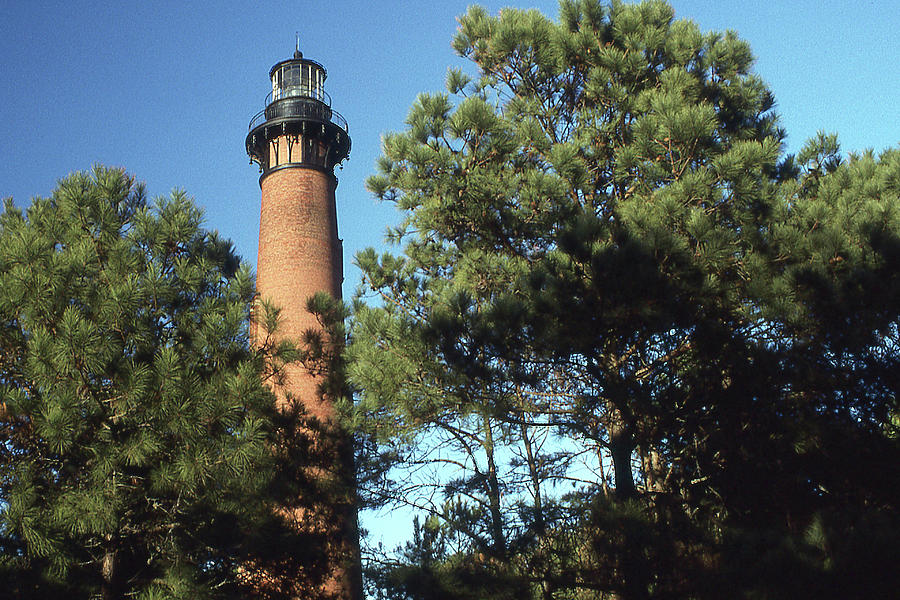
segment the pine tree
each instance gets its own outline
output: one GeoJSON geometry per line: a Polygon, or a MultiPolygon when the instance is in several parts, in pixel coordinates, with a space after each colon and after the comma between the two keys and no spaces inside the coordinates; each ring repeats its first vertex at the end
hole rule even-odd
{"type": "MultiPolygon", "coordinates": [[[[203,230],[201,212],[182,191],[149,204],[140,185],[120,170],[97,167],[90,173],[77,173],[62,179],[50,198],[36,198],[24,212],[8,201],[0,218],[0,357],[0,569],[5,597],[199,598],[230,597],[252,591],[255,569],[262,569],[270,582],[278,583],[283,567],[294,580],[317,540],[296,540],[277,512],[280,474],[273,448],[283,449],[290,428],[289,417],[275,412],[274,398],[263,380],[276,375],[279,349],[250,347],[248,326],[254,290],[251,272],[216,233],[203,230]],[[272,547],[308,547],[294,557],[275,556],[272,547]]],[[[306,574],[315,572],[315,561],[307,562],[306,574]]]]}
{"type": "MultiPolygon", "coordinates": [[[[366,293],[378,302],[355,310],[348,373],[362,393],[358,408],[383,451],[406,469],[455,460],[459,475],[449,481],[444,470],[418,481],[437,499],[426,507],[445,533],[444,567],[489,587],[515,573],[536,598],[569,595],[586,598],[721,597],[735,592],[782,598],[800,589],[837,590],[837,537],[858,548],[873,522],[897,524],[897,442],[892,423],[896,411],[898,183],[896,154],[856,157],[844,164],[835,140],[823,134],[796,157],[784,156],[773,96],[752,69],[752,52],[734,33],[703,33],[661,1],[636,4],[562,1],[558,24],[533,11],[504,10],[494,18],[477,6],[461,17],[453,48],[477,66],[476,78],[451,69],[445,94],[422,94],[410,111],[407,131],[385,136],[378,174],[369,179],[370,190],[405,211],[405,221],[390,239],[403,244],[402,256],[359,254],[366,293]],[[765,569],[796,572],[792,585],[780,585],[765,569]],[[857,469],[853,475],[833,470],[835,451],[857,469]],[[747,547],[764,555],[762,569],[748,568],[747,547]],[[549,442],[534,453],[536,435],[549,442]]],[[[429,591],[394,581],[395,597],[454,597],[457,584],[429,591]]],[[[869,580],[887,577],[878,560],[870,560],[869,580]]],[[[409,500],[409,487],[380,493],[409,500]]]]}

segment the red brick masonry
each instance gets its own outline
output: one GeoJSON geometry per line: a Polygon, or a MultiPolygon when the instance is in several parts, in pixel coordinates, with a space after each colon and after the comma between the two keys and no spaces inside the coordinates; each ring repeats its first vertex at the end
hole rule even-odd
{"type": "MultiPolygon", "coordinates": [[[[334,192],[336,183],[334,176],[316,169],[291,167],[273,171],[261,181],[262,198],[257,276],[257,289],[260,295],[282,309],[280,327],[281,335],[300,341],[307,329],[318,329],[318,322],[307,310],[307,300],[317,292],[324,291],[336,298],[341,298],[342,268],[342,248],[337,233],[334,192]]],[[[320,401],[316,392],[317,379],[304,372],[297,372],[289,373],[289,383],[295,396],[304,400],[311,415],[329,420],[333,415],[330,403],[320,401]]]]}
{"type": "MultiPolygon", "coordinates": [[[[298,165],[272,171],[261,180],[262,197],[257,275],[257,291],[262,298],[281,308],[280,335],[301,342],[305,331],[320,329],[318,322],[307,310],[308,298],[322,290],[337,298],[341,298],[342,270],[342,245],[338,238],[335,208],[336,178],[329,172],[298,165]]],[[[324,534],[332,541],[324,551],[333,568],[320,589],[303,591],[299,597],[314,599],[356,600],[361,598],[358,537],[355,506],[349,486],[342,499],[322,499],[322,507],[289,512],[301,530],[324,534]]],[[[281,401],[286,390],[300,400],[310,414],[325,425],[324,431],[331,430],[335,415],[330,399],[321,396],[317,389],[321,379],[301,366],[288,367],[285,388],[275,390],[281,401]]],[[[352,481],[352,461],[343,450],[348,440],[335,428],[332,434],[314,435],[319,452],[335,467],[310,467],[312,475],[326,484],[330,481],[352,481]]]]}

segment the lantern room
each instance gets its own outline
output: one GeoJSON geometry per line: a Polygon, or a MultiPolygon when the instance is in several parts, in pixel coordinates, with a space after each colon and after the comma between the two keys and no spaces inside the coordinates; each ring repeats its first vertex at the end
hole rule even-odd
{"type": "Polygon", "coordinates": [[[296,51],[293,59],[280,62],[271,69],[270,74],[272,89],[271,102],[290,97],[309,97],[330,104],[330,100],[324,92],[324,81],[327,75],[325,68],[317,62],[303,58],[301,53],[296,51]]]}
{"type": "Polygon", "coordinates": [[[320,63],[303,57],[298,47],[291,58],[275,64],[269,72],[271,89],[265,100],[265,108],[251,119],[246,140],[247,153],[252,161],[258,164],[263,177],[276,169],[296,167],[315,168],[330,171],[348,156],[350,148],[347,121],[331,107],[331,97],[323,90],[327,72],[320,63]]]}

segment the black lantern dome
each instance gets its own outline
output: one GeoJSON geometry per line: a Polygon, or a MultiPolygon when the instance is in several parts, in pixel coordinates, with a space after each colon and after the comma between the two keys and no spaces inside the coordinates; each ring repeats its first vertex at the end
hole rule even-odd
{"type": "Polygon", "coordinates": [[[275,169],[295,166],[312,167],[330,171],[349,155],[351,142],[346,119],[331,107],[331,98],[324,90],[324,82],[327,76],[327,70],[316,61],[304,58],[298,47],[291,58],[275,64],[269,72],[272,90],[265,99],[266,107],[251,119],[245,146],[252,162],[256,162],[264,176],[275,169]]]}

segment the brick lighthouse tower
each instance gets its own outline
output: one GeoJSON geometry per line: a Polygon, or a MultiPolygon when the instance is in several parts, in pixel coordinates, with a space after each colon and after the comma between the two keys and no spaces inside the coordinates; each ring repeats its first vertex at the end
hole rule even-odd
{"type": "MultiPolygon", "coordinates": [[[[278,335],[301,343],[308,332],[325,334],[315,316],[307,310],[308,299],[321,291],[337,299],[341,298],[342,270],[342,244],[337,234],[334,167],[348,157],[351,144],[346,120],[331,107],[331,99],[324,89],[326,70],[322,65],[301,55],[299,44],[292,58],[276,63],[270,70],[271,89],[263,110],[252,118],[246,140],[247,154],[260,166],[261,208],[256,288],[260,298],[281,309],[278,335]]],[[[290,513],[298,530],[321,536],[327,567],[324,582],[317,590],[303,590],[303,598],[360,599],[359,548],[355,506],[352,499],[352,459],[347,440],[336,423],[332,398],[321,390],[324,374],[301,364],[288,366],[284,383],[274,388],[280,404],[284,409],[289,398],[299,401],[312,423],[305,432],[313,439],[314,465],[305,469],[305,476],[325,483],[321,487],[330,491],[290,513]]]]}

